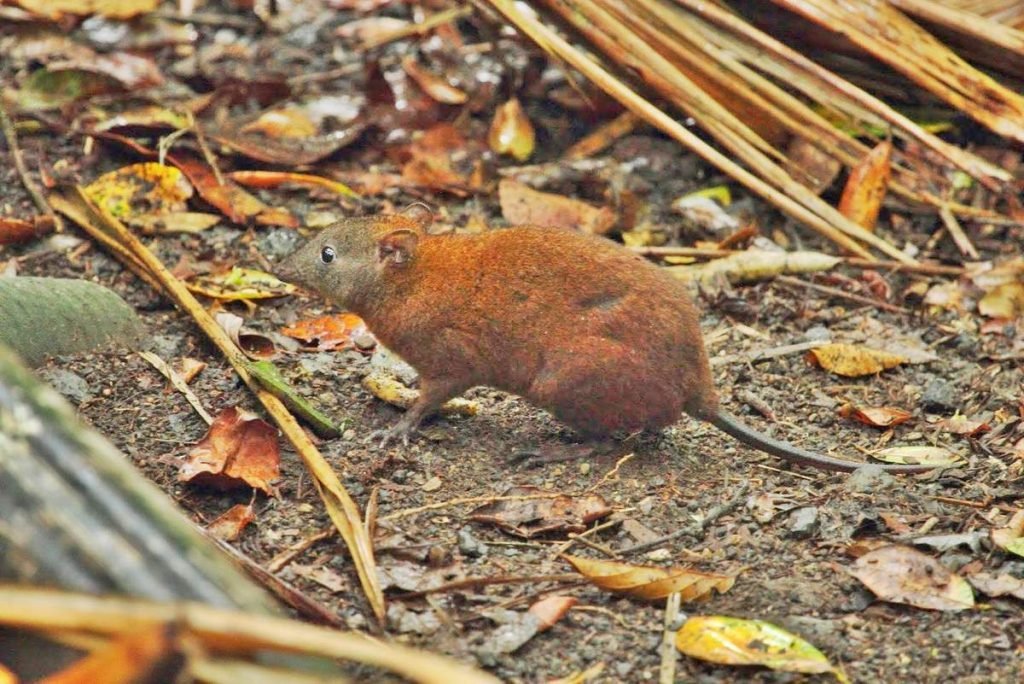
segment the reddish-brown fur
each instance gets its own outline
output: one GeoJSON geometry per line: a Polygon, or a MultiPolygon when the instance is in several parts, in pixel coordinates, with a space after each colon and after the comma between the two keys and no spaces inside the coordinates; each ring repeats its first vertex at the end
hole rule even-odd
{"type": "Polygon", "coordinates": [[[344,220],[322,232],[283,263],[279,273],[288,280],[315,289],[363,317],[372,333],[420,372],[421,397],[389,434],[407,437],[425,415],[472,386],[487,385],[515,393],[544,408],[588,438],[604,438],[618,431],[657,430],[676,422],[683,413],[711,422],[747,443],[798,462],[835,469],[851,469],[858,464],[806,452],[756,433],[720,410],[695,308],[683,286],[657,267],[607,239],[565,230],[526,226],[488,231],[477,235],[431,235],[424,232],[430,221],[422,207],[398,215],[344,220]],[[329,264],[320,259],[326,246],[336,255],[329,264]]]}

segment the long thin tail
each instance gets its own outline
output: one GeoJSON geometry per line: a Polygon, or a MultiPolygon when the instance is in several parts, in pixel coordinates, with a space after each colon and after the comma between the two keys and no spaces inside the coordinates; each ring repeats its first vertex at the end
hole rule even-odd
{"type": "MultiPolygon", "coordinates": [[[[849,472],[868,464],[840,459],[809,451],[770,437],[750,427],[731,414],[719,408],[716,413],[707,418],[708,422],[745,444],[759,450],[779,457],[790,462],[833,471],[849,472]]],[[[913,473],[933,470],[934,466],[912,465],[883,465],[884,470],[891,472],[913,473]]]]}

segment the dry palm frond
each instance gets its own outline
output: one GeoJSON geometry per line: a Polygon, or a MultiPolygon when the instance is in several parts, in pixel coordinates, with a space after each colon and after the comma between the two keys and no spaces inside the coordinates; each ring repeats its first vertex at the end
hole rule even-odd
{"type": "MultiPolygon", "coordinates": [[[[906,142],[895,149],[890,189],[895,197],[938,213],[943,208],[960,216],[1000,219],[994,212],[953,202],[955,170],[967,173],[995,193],[1009,192],[1012,175],[966,150],[942,140],[875,95],[789,46],[724,4],[700,0],[545,0],[532,3],[557,16],[600,52],[600,58],[581,50],[522,4],[508,0],[486,1],[549,53],[580,71],[632,112],[657,127],[789,215],[850,252],[864,256],[867,247],[905,262],[910,259],[893,245],[854,224],[817,196],[814,180],[794,155],[798,148],[810,146],[840,166],[854,168],[881,138],[890,136],[906,142]],[[729,157],[678,124],[674,116],[651,102],[613,72],[624,72],[699,125],[729,157]]],[[[775,0],[781,4],[852,40],[825,55],[863,70],[849,79],[889,86],[888,93],[909,93],[914,100],[950,103],[994,131],[1018,140],[1024,133],[1024,98],[967,63],[900,11],[898,6],[932,24],[952,30],[955,22],[967,16],[969,8],[910,0],[869,0],[862,8],[835,0],[775,0]],[[897,73],[885,74],[858,57],[864,53],[890,63],[897,73]]],[[[984,49],[1019,55],[1020,33],[995,22],[1011,8],[992,0],[983,10],[994,18],[978,18],[978,27],[958,28],[958,35],[974,38],[985,32],[984,49]]],[[[814,24],[787,13],[798,23],[822,33],[814,24]]],[[[825,34],[824,42],[842,40],[825,34]]],[[[765,17],[764,3],[754,3],[765,17]]],[[[769,19],[778,24],[779,9],[769,19]]]]}

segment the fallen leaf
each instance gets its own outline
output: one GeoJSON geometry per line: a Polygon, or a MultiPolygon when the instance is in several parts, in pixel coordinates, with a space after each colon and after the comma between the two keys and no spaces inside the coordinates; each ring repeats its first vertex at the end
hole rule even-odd
{"type": "Polygon", "coordinates": [[[207,526],[207,532],[219,539],[226,541],[232,541],[237,540],[247,525],[255,520],[255,512],[251,503],[249,504],[237,504],[218,517],[207,526]]]}
{"type": "Polygon", "coordinates": [[[720,594],[729,590],[735,582],[734,576],[705,573],[683,568],[666,569],[661,567],[639,566],[620,562],[595,560],[574,556],[564,556],[567,561],[590,582],[602,589],[640,599],[653,600],[664,598],[673,593],[680,593],[682,601],[687,602],[707,597],[713,590],[720,594]]]}
{"type": "Polygon", "coordinates": [[[249,171],[236,171],[227,175],[244,186],[260,188],[274,188],[284,185],[298,185],[324,188],[337,194],[353,198],[360,196],[343,183],[319,176],[309,174],[277,171],[263,171],[251,170],[249,171]]]}
{"type": "Polygon", "coordinates": [[[279,352],[273,340],[266,336],[244,327],[244,319],[237,315],[226,311],[218,311],[214,317],[216,322],[228,335],[232,340],[248,357],[258,361],[267,361],[276,357],[279,352]]]}
{"type": "Polygon", "coordinates": [[[997,575],[989,573],[978,572],[969,575],[965,578],[975,589],[991,597],[998,597],[1009,595],[1024,601],[1024,580],[1005,573],[997,575]]]}
{"type": "Polygon", "coordinates": [[[898,446],[879,450],[871,454],[873,458],[889,463],[898,464],[942,466],[952,465],[958,462],[959,458],[956,454],[942,447],[934,446],[898,446]]]}
{"type": "Polygon", "coordinates": [[[985,294],[978,303],[978,312],[989,318],[1008,319],[1014,319],[1024,314],[1024,282],[1018,281],[999,285],[985,294]]]}
{"type": "Polygon", "coordinates": [[[183,653],[183,646],[178,627],[170,623],[152,625],[134,629],[125,628],[123,633],[65,668],[36,681],[52,684],[92,684],[98,682],[109,684],[129,684],[134,682],[177,681],[187,661],[183,653]]]}
{"type": "Polygon", "coordinates": [[[813,348],[809,353],[808,357],[826,370],[835,374],[847,377],[857,377],[877,374],[884,370],[893,368],[905,362],[905,357],[874,349],[852,344],[832,343],[813,348]]]}
{"type": "Polygon", "coordinates": [[[408,148],[409,160],[402,166],[402,177],[407,181],[421,186],[463,195],[482,188],[484,183],[478,151],[453,124],[443,123],[434,126],[417,138],[408,148]]]}
{"type": "Polygon", "coordinates": [[[845,404],[837,411],[842,417],[852,419],[876,428],[887,428],[904,423],[912,419],[913,415],[908,411],[895,407],[888,406],[876,407],[855,407],[850,404],[845,404]]]}
{"type": "Polygon", "coordinates": [[[993,529],[991,533],[991,537],[994,544],[998,547],[1013,554],[1024,557],[1024,509],[1016,512],[1008,523],[1006,527],[993,529]]]}
{"type": "Polygon", "coordinates": [[[561,195],[537,191],[524,184],[511,179],[502,179],[499,184],[499,199],[504,218],[512,224],[525,224],[561,228],[602,235],[610,231],[616,220],[615,212],[607,207],[598,208],[579,200],[561,195]]]}
{"type": "Polygon", "coordinates": [[[370,16],[345,23],[335,29],[335,35],[341,38],[353,39],[361,43],[371,42],[385,36],[394,35],[396,31],[406,28],[411,23],[407,20],[382,16],[370,16]]]}
{"type": "Polygon", "coordinates": [[[905,604],[924,609],[946,611],[957,611],[974,607],[974,598],[970,585],[962,578],[949,570],[935,559],[908,546],[890,545],[865,554],[854,562],[851,575],[860,581],[879,598],[889,602],[905,604]]]}
{"type": "Polygon", "coordinates": [[[161,0],[16,0],[15,4],[42,17],[56,20],[67,14],[73,15],[84,16],[95,14],[111,18],[126,19],[155,10],[161,0]]]}
{"type": "Polygon", "coordinates": [[[188,200],[193,194],[193,188],[178,168],[153,162],[144,162],[123,167],[103,175],[82,189],[92,202],[116,218],[130,223],[138,215],[159,215],[186,210],[188,200]]]}
{"type": "Polygon", "coordinates": [[[688,619],[676,634],[676,647],[685,655],[709,662],[727,665],[761,666],[781,671],[805,673],[831,673],[841,682],[847,681],[845,675],[831,664],[823,653],[808,642],[768,622],[723,616],[696,616],[688,619]]]}
{"type": "Polygon", "coordinates": [[[353,346],[352,337],[370,335],[364,322],[358,315],[351,313],[342,313],[300,321],[281,329],[281,334],[298,339],[320,351],[328,351],[353,346]]]}
{"type": "Polygon", "coordinates": [[[255,119],[237,128],[242,133],[259,133],[272,138],[309,138],[317,133],[317,126],[304,111],[296,107],[285,107],[264,112],[255,119]]]}
{"type": "Polygon", "coordinates": [[[280,297],[295,292],[296,287],[281,280],[266,272],[236,266],[229,271],[217,275],[199,277],[186,284],[192,292],[223,301],[258,300],[280,297]]]}
{"type": "Polygon", "coordinates": [[[887,192],[891,173],[891,160],[893,145],[892,140],[885,140],[874,147],[857,166],[852,169],[837,208],[840,213],[870,231],[874,230],[883,201],[887,192]]]}
{"type": "Polygon", "coordinates": [[[352,590],[350,584],[346,578],[336,571],[330,568],[321,565],[317,566],[307,566],[292,564],[292,569],[295,574],[310,580],[334,593],[340,593],[352,590]]]}
{"type": "Polygon", "coordinates": [[[533,153],[535,145],[535,131],[518,98],[514,97],[497,108],[488,135],[488,143],[491,150],[498,154],[508,155],[520,162],[527,160],[533,153]]]}
{"type": "MultiPolygon", "coordinates": [[[[404,384],[398,379],[384,372],[372,372],[363,378],[362,385],[376,397],[394,406],[407,409],[415,402],[419,395],[417,391],[404,384]]],[[[456,397],[444,403],[438,411],[443,415],[459,415],[468,416],[477,415],[480,406],[474,401],[456,397]]]]}
{"type": "Polygon", "coordinates": [[[218,215],[199,212],[180,211],[161,214],[136,215],[128,219],[129,223],[145,234],[162,234],[181,233],[192,234],[204,231],[220,223],[222,217],[218,215]]]}
{"type": "MultiPolygon", "coordinates": [[[[612,510],[601,496],[593,492],[579,496],[559,495],[554,497],[499,500],[481,506],[469,513],[468,520],[493,524],[515,535],[528,538],[551,532],[583,532],[589,524],[610,514],[612,510]]],[[[546,492],[534,486],[515,486],[504,491],[501,497],[535,497],[546,492]]]]}
{"type": "Polygon", "coordinates": [[[122,92],[125,88],[110,75],[78,69],[51,69],[45,68],[34,71],[26,80],[19,89],[9,91],[8,95],[19,111],[28,112],[60,108],[71,103],[98,95],[122,92]]]}
{"type": "Polygon", "coordinates": [[[249,486],[270,494],[274,493],[271,483],[279,478],[279,465],[280,457],[277,430],[271,425],[254,415],[232,406],[221,412],[203,437],[190,452],[179,470],[178,481],[224,489],[232,489],[249,486]]]}
{"type": "Polygon", "coordinates": [[[740,228],[740,223],[738,219],[725,211],[719,203],[702,192],[698,191],[681,197],[673,202],[671,207],[676,213],[680,214],[687,223],[696,228],[716,236],[732,233],[740,228]]]}
{"type": "Polygon", "coordinates": [[[960,414],[957,414],[949,418],[939,421],[936,425],[938,428],[951,433],[971,437],[975,437],[991,430],[991,426],[986,420],[978,419],[970,419],[960,414]]]}
{"type": "Polygon", "coordinates": [[[179,362],[177,370],[178,373],[186,384],[191,383],[194,378],[207,367],[207,363],[191,357],[184,357],[179,362]]]}
{"type": "Polygon", "coordinates": [[[539,619],[539,631],[544,631],[550,628],[565,616],[572,607],[578,603],[578,598],[570,596],[553,595],[540,599],[531,605],[528,612],[539,619]]]}
{"type": "Polygon", "coordinates": [[[822,271],[830,269],[842,261],[839,257],[811,251],[779,252],[756,249],[749,249],[742,252],[694,266],[678,266],[666,267],[670,274],[681,280],[695,282],[710,282],[723,277],[731,283],[744,283],[767,279],[782,274],[796,274],[822,271]]]}
{"type": "Polygon", "coordinates": [[[402,66],[409,77],[413,79],[422,90],[435,100],[443,104],[456,105],[465,103],[468,99],[468,94],[450,83],[443,77],[435,74],[424,67],[412,56],[408,56],[402,60],[402,66]]]}

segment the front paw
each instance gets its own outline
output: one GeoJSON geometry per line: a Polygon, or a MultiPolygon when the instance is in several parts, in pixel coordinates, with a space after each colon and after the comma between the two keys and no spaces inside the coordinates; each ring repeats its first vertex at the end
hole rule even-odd
{"type": "Polygon", "coordinates": [[[383,449],[396,442],[400,441],[404,446],[409,447],[411,437],[416,431],[416,426],[407,426],[400,422],[387,429],[379,429],[372,432],[364,441],[364,443],[371,443],[379,441],[378,448],[383,449]]]}

